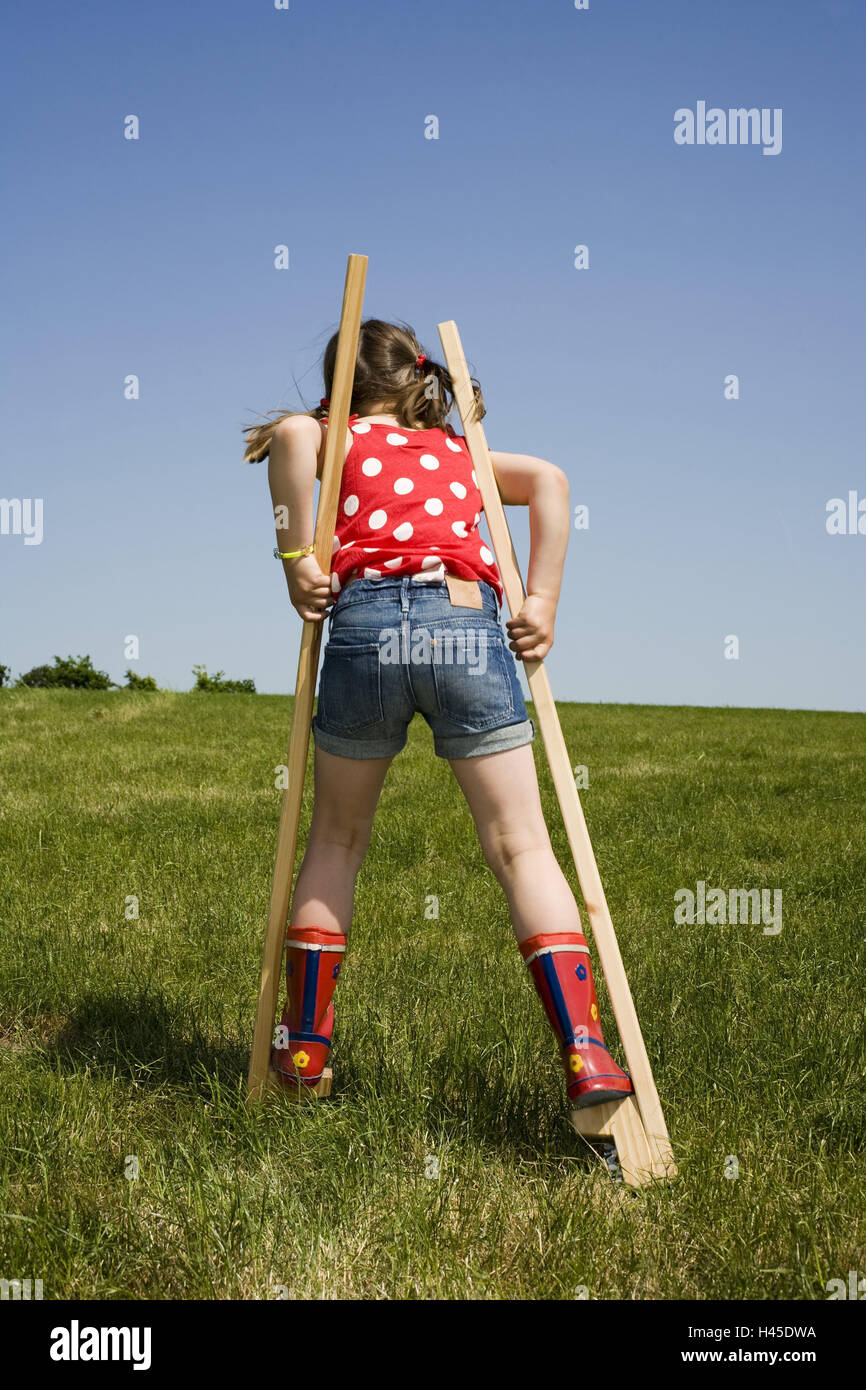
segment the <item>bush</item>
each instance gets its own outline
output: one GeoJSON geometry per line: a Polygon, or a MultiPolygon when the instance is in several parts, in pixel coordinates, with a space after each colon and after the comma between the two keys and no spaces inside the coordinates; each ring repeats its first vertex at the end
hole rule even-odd
{"type": "Polygon", "coordinates": [[[151,676],[140,676],[131,670],[127,670],[125,674],[126,676],[126,689],[142,691],[157,691],[158,687],[155,678],[151,676]]]}
{"type": "Polygon", "coordinates": [[[7,683],[7,679],[11,673],[11,668],[4,665],[0,664],[0,687],[3,687],[7,683]]]}
{"type": "Polygon", "coordinates": [[[193,690],[211,693],[256,693],[254,681],[250,679],[236,681],[224,679],[224,671],[219,671],[213,676],[209,676],[205,666],[193,666],[193,672],[196,677],[196,683],[193,690]]]}
{"type": "Polygon", "coordinates": [[[105,690],[118,687],[105,672],[95,670],[89,655],[75,657],[69,656],[63,659],[55,654],[53,666],[44,665],[35,668],[19,677],[17,685],[35,688],[64,688],[98,690],[105,690]]]}

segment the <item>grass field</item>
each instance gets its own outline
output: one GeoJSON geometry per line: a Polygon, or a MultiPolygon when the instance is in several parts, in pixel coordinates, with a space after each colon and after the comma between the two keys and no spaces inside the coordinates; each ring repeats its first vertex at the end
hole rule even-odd
{"type": "MultiPolygon", "coordinates": [[[[866,1272],[863,917],[866,859],[866,715],[566,704],[559,707],[572,762],[589,767],[589,787],[581,795],[681,1172],[677,1182],[634,1193],[612,1182],[570,1129],[554,1042],[510,932],[504,898],[482,859],[468,811],[420,716],[388,776],[357,895],[355,920],[337,999],[332,1098],[301,1110],[282,1098],[253,1114],[242,1103],[278,820],[275,767],[285,761],[291,704],[286,697],[26,691],[0,691],[2,885],[0,889],[0,1278],[42,1278],[45,1298],[825,1299],[827,1280],[866,1272]],[[781,889],[784,929],[772,936],[759,925],[675,925],[674,894],[701,881],[712,887],[781,889]],[[129,895],[138,897],[140,918],[126,920],[129,895]],[[439,918],[425,916],[430,894],[439,898],[439,918]]],[[[577,887],[540,739],[534,744],[554,847],[577,887]]],[[[615,1038],[598,973],[608,1037],[615,1038]]]]}

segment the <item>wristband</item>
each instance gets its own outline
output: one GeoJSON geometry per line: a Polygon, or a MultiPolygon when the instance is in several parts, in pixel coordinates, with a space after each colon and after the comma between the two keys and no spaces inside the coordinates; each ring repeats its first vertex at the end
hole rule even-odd
{"type": "Polygon", "coordinates": [[[303,557],[312,554],[315,548],[315,543],[311,543],[305,548],[291,552],[280,552],[276,546],[273,552],[275,558],[284,560],[303,557]]]}

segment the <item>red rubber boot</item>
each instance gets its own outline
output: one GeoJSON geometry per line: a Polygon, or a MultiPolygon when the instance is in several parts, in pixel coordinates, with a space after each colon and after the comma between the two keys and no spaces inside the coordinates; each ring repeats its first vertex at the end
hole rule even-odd
{"type": "Polygon", "coordinates": [[[346,948],[347,935],[314,927],[289,927],[286,942],[287,1001],[271,1054],[273,1069],[285,1082],[313,1086],[320,1080],[330,1052],[334,1018],[332,1000],[346,948]]]}
{"type": "Polygon", "coordinates": [[[630,1078],[613,1060],[604,1043],[588,947],[583,932],[538,934],[520,945],[521,954],[528,967],[550,1022],[560,1042],[567,1076],[567,1093],[575,1109],[620,1099],[634,1090],[630,1078]]]}

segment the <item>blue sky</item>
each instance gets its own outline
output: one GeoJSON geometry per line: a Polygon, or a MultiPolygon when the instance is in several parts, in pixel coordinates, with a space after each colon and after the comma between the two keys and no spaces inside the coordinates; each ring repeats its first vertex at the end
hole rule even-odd
{"type": "MultiPolygon", "coordinates": [[[[337,321],[348,252],[370,256],[365,313],[411,321],[430,353],[440,355],[436,323],[454,317],[485,393],[490,447],[539,454],[564,467],[591,526],[571,534],[555,646],[547,662],[555,695],[564,700],[862,709],[866,682],[863,610],[866,535],[827,535],[826,502],[854,491],[864,500],[863,6],[839,0],[712,3],[608,0],[500,3],[297,0],[280,12],[268,0],[122,6],[98,3],[20,7],[7,19],[5,277],[5,445],[0,496],[44,499],[43,543],[0,535],[0,660],[18,673],[57,654],[87,652],[118,681],[125,671],[124,636],[140,637],[139,672],[180,690],[191,686],[194,663],[255,679],[259,691],[293,690],[301,626],[275,560],[266,467],[240,467],[242,425],[262,411],[318,402],[320,354],[337,321]],[[675,145],[674,111],[697,105],[783,109],[783,147],[675,145]],[[124,377],[139,375],[141,399],[124,400],[124,377]],[[274,246],[289,245],[290,269],[274,270],[274,246]],[[122,138],[126,115],[140,117],[140,140],[122,138]],[[724,378],[739,376],[740,400],[724,399],[724,378]],[[573,268],[575,245],[589,246],[589,269],[573,268]],[[739,637],[739,660],[725,660],[725,637],[739,637]],[[429,114],[439,117],[439,140],[423,138],[429,114]]],[[[508,510],[524,574],[528,539],[525,511],[508,510]]]]}

